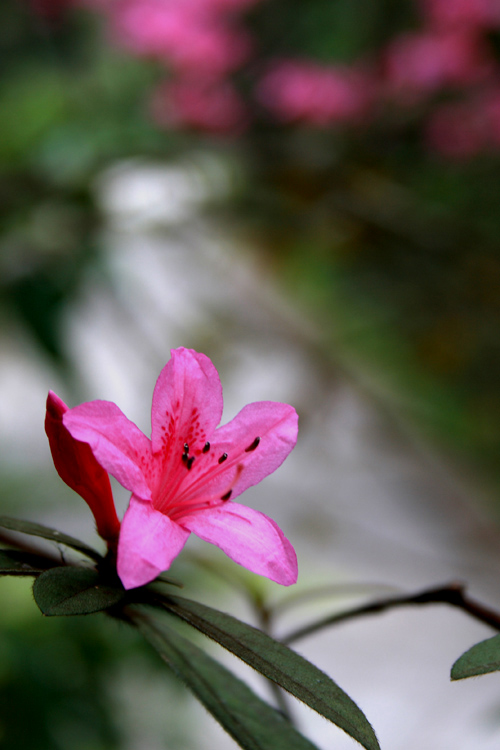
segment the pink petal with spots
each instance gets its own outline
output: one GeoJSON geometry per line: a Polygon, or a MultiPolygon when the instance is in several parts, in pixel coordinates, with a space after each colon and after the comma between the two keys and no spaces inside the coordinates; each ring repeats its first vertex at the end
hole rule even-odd
{"type": "Polygon", "coordinates": [[[93,454],[99,463],[126,488],[147,500],[151,499],[151,491],[148,483],[151,455],[151,441],[128,419],[114,403],[96,400],[82,404],[67,411],[63,417],[64,425],[75,439],[89,444],[93,454]]]}
{"type": "Polygon", "coordinates": [[[214,544],[224,551],[231,559],[253,572],[264,576],[283,585],[290,585],[296,582],[298,574],[297,559],[293,547],[275,522],[260,512],[239,504],[229,502],[222,506],[207,510],[201,510],[180,520],[182,526],[206,541],[214,544]]]}
{"type": "Polygon", "coordinates": [[[232,487],[232,500],[249,487],[255,485],[278,468],[296,445],[298,430],[298,416],[294,408],[286,404],[275,402],[257,402],[245,406],[231,422],[215,431],[210,452],[217,456],[227,453],[228,458],[214,474],[213,481],[207,481],[207,489],[213,495],[218,488],[222,492],[232,487]]]}
{"type": "MultiPolygon", "coordinates": [[[[246,407],[227,425],[216,430],[210,442],[209,452],[197,453],[191,471],[184,469],[185,477],[178,490],[175,514],[177,518],[183,515],[183,506],[201,506],[209,504],[217,504],[222,500],[233,499],[249,487],[256,484],[279,467],[296,443],[298,426],[298,416],[291,406],[275,402],[257,402],[246,407]]],[[[174,478],[176,464],[172,462],[168,475],[174,478]]],[[[177,446],[176,462],[180,464],[181,447],[177,446]]]]}
{"type": "Polygon", "coordinates": [[[155,453],[162,449],[166,443],[172,446],[172,439],[176,439],[180,446],[187,442],[192,450],[195,444],[202,447],[219,423],[222,415],[223,404],[221,383],[217,371],[209,358],[205,355],[186,348],[179,348],[171,351],[171,358],[161,372],[154,389],[152,408],[152,446],[155,453]]]}
{"type": "Polygon", "coordinates": [[[118,546],[117,572],[125,588],[129,589],[144,585],[153,580],[162,572],[169,568],[173,560],[183,548],[190,534],[189,530],[183,528],[166,516],[154,509],[151,504],[132,495],[128,509],[122,522],[118,546]]]}

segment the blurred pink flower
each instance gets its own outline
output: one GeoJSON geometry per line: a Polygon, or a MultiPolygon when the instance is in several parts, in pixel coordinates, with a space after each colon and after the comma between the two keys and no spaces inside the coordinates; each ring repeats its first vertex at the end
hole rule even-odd
{"type": "Polygon", "coordinates": [[[181,71],[203,71],[205,76],[209,74],[219,76],[235,69],[245,62],[251,51],[251,39],[248,33],[233,21],[233,14],[221,12],[225,9],[219,7],[220,0],[216,3],[205,0],[119,0],[108,8],[112,37],[115,42],[123,46],[136,55],[154,57],[163,60],[181,71]]]}
{"type": "Polygon", "coordinates": [[[326,67],[309,61],[284,60],[275,63],[259,82],[256,94],[259,102],[283,122],[301,121],[317,126],[326,126],[333,123],[351,121],[366,113],[371,98],[370,85],[368,78],[357,70],[330,66],[326,67]]]}
{"type": "Polygon", "coordinates": [[[116,549],[120,525],[116,512],[108,475],[95,458],[87,444],[74,438],[63,424],[63,415],[68,411],[68,407],[54,392],[50,391],[47,399],[46,410],[45,427],[55,468],[63,481],[86,501],[94,516],[98,533],[108,544],[111,548],[116,549]]]}
{"type": "Polygon", "coordinates": [[[166,2],[179,2],[186,5],[190,4],[200,12],[208,14],[218,15],[222,14],[228,17],[235,17],[263,0],[166,0],[166,2]]]}
{"type": "Polygon", "coordinates": [[[467,99],[456,102],[450,102],[443,104],[433,112],[428,122],[426,132],[427,142],[432,149],[449,158],[464,160],[482,153],[487,153],[500,148],[500,85],[496,85],[471,93],[467,99]]]}
{"type": "Polygon", "coordinates": [[[449,102],[441,105],[433,111],[428,121],[426,129],[426,140],[429,148],[448,158],[462,161],[474,157],[489,146],[491,133],[489,113],[486,108],[479,106],[477,101],[465,101],[449,102]]]}
{"type": "Polygon", "coordinates": [[[68,8],[74,4],[73,0],[27,0],[28,4],[35,13],[50,21],[57,22],[68,8]]]}
{"type": "Polygon", "coordinates": [[[71,409],[64,414],[64,424],[75,439],[88,443],[97,461],[124,486],[133,493],[122,523],[118,546],[117,572],[127,590],[145,584],[169,567],[192,533],[218,546],[236,562],[283,585],[290,585],[297,580],[297,563],[294,549],[274,522],[262,513],[231,501],[246,489],[276,470],[294,447],[297,437],[297,414],[291,406],[273,402],[259,402],[248,405],[227,425],[217,428],[222,414],[222,391],[218,373],[208,357],[192,350],[181,348],[172,351],[170,360],[160,374],[153,393],[152,414],[152,435],[150,441],[112,402],[92,401],[71,409]]]}
{"type": "Polygon", "coordinates": [[[163,84],[157,89],[152,98],[151,109],[153,119],[160,127],[178,128],[185,127],[216,134],[231,134],[238,135],[246,129],[248,119],[246,108],[238,93],[228,80],[205,80],[181,78],[163,84]]]}
{"type": "Polygon", "coordinates": [[[442,30],[449,30],[453,28],[461,28],[465,31],[470,31],[474,28],[479,29],[492,27],[500,25],[500,0],[419,0],[426,22],[442,30]]]}
{"type": "Polygon", "coordinates": [[[487,48],[479,36],[460,32],[441,33],[431,32],[404,34],[398,37],[385,49],[385,76],[388,93],[411,99],[416,94],[424,95],[449,85],[465,85],[477,82],[485,78],[492,72],[494,64],[487,48]]]}
{"type": "Polygon", "coordinates": [[[488,92],[487,99],[485,106],[487,111],[492,145],[498,149],[500,146],[500,86],[497,87],[488,92]]]}

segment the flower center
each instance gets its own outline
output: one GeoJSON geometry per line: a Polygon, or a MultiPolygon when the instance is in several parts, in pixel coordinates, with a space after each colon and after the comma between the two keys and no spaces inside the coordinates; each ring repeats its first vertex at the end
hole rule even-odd
{"type": "Polygon", "coordinates": [[[202,448],[196,448],[191,453],[189,444],[184,442],[176,460],[170,451],[166,451],[164,456],[158,458],[162,463],[161,477],[156,490],[153,494],[153,504],[156,509],[168,516],[175,521],[187,514],[223,504],[230,499],[234,486],[244,467],[245,453],[253,452],[259,445],[261,439],[258,435],[243,451],[237,451],[231,457],[227,452],[223,452],[217,457],[209,441],[205,442],[202,448]],[[228,485],[221,494],[220,488],[215,492],[209,488],[221,474],[228,474],[228,485]]]}

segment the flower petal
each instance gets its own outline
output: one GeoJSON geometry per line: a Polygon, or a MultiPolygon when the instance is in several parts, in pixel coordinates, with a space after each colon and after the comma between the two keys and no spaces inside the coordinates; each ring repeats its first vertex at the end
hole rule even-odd
{"type": "Polygon", "coordinates": [[[74,439],[63,424],[63,415],[69,410],[66,405],[54,392],[49,391],[46,408],[45,427],[55,467],[61,479],[87,502],[94,516],[98,533],[104,539],[114,545],[118,537],[120,525],[116,512],[108,475],[94,457],[88,444],[74,439]]]}
{"type": "Polygon", "coordinates": [[[169,568],[173,560],[182,549],[190,534],[189,530],[183,528],[166,516],[153,508],[152,504],[132,495],[129,506],[122,523],[118,546],[117,572],[125,588],[130,589],[149,583],[161,573],[169,568]]]}
{"type": "Polygon", "coordinates": [[[215,431],[210,451],[217,456],[227,452],[228,459],[223,463],[216,479],[207,485],[211,495],[215,494],[216,487],[222,491],[232,489],[232,500],[249,487],[254,485],[273,472],[280,466],[296,444],[298,431],[298,416],[294,408],[286,404],[275,402],[257,402],[245,406],[232,421],[215,431]]]}
{"type": "Polygon", "coordinates": [[[186,348],[179,348],[171,351],[171,358],[161,372],[154,389],[152,407],[152,446],[154,454],[175,441],[180,445],[186,443],[192,448],[194,444],[202,447],[220,422],[223,405],[221,384],[217,371],[209,358],[205,355],[186,348]]]}
{"type": "Polygon", "coordinates": [[[291,544],[274,521],[258,511],[236,503],[228,502],[224,505],[211,509],[198,511],[179,520],[182,526],[206,541],[214,544],[224,551],[231,559],[253,572],[267,577],[283,585],[290,585],[296,582],[298,574],[296,554],[291,544]]]}
{"type": "Polygon", "coordinates": [[[67,411],[63,417],[63,423],[74,438],[89,444],[93,454],[99,463],[126,488],[146,500],[150,499],[151,493],[148,481],[150,475],[151,447],[149,439],[133,424],[113,402],[95,400],[82,404],[67,411]]]}

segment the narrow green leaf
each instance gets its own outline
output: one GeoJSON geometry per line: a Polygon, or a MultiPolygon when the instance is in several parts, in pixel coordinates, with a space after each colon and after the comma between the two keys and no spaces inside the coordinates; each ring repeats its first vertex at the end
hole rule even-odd
{"type": "Polygon", "coordinates": [[[49,558],[17,550],[12,550],[0,549],[0,575],[35,576],[50,568],[54,567],[56,563],[49,558]]]}
{"type": "Polygon", "coordinates": [[[126,595],[125,589],[104,583],[98,572],[92,569],[73,567],[58,567],[42,573],[34,582],[33,592],[36,603],[44,615],[50,616],[63,615],[76,615],[89,614],[105,610],[121,601],[126,595]]]}
{"type": "Polygon", "coordinates": [[[162,572],[156,579],[155,578],[153,583],[162,583],[174,586],[182,589],[185,585],[162,572]]]}
{"type": "Polygon", "coordinates": [[[201,649],[159,620],[140,613],[135,607],[130,607],[129,612],[138,629],[179,677],[214,717],[244,750],[318,750],[316,746],[304,737],[276,710],[260,698],[243,682],[201,649]]]}
{"type": "Polygon", "coordinates": [[[44,526],[40,524],[24,520],[11,518],[4,516],[0,516],[0,527],[13,531],[24,533],[60,543],[77,551],[96,561],[102,560],[102,556],[96,550],[77,539],[54,529],[44,526]]]}
{"type": "Polygon", "coordinates": [[[270,679],[339,727],[368,750],[379,750],[379,745],[374,732],[364,714],[346,693],[322,671],[288,647],[278,642],[263,632],[229,615],[183,597],[170,596],[163,599],[164,607],[233,653],[256,670],[270,679]]]}
{"type": "Polygon", "coordinates": [[[454,664],[451,671],[451,680],[457,680],[477,676],[497,671],[500,671],[500,633],[473,646],[461,656],[454,664]]]}

